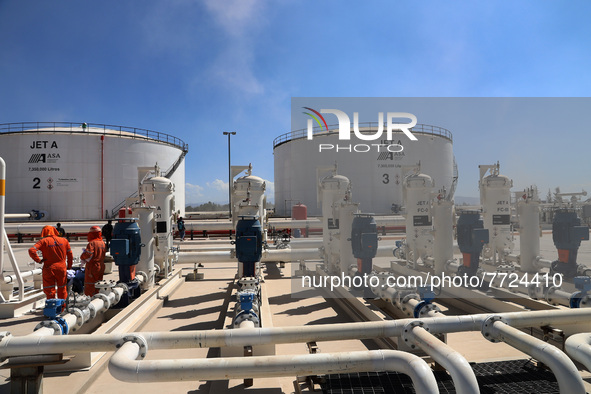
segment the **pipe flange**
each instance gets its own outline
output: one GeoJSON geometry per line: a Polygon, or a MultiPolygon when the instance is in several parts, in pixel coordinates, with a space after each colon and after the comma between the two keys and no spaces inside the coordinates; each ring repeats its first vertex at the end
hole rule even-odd
{"type": "Polygon", "coordinates": [[[147,283],[149,281],[149,277],[148,274],[143,271],[140,271],[136,272],[136,277],[141,276],[143,278],[142,282],[145,283],[147,283]]]}
{"type": "Polygon", "coordinates": [[[412,299],[419,301],[421,300],[419,296],[419,295],[414,292],[409,294],[408,294],[402,298],[401,303],[401,304],[405,304],[406,303],[412,299]]]}
{"type": "Polygon", "coordinates": [[[54,335],[62,335],[62,327],[59,323],[54,320],[47,320],[39,323],[34,329],[34,331],[36,331],[42,328],[50,328],[54,330],[53,336],[54,335]]]}
{"type": "Polygon", "coordinates": [[[236,315],[234,319],[233,324],[234,327],[238,327],[243,321],[251,321],[254,323],[255,327],[260,327],[260,321],[257,315],[254,311],[250,310],[252,311],[243,311],[236,315]]]}
{"type": "Polygon", "coordinates": [[[95,307],[92,303],[89,303],[87,306],[87,308],[89,312],[89,317],[88,321],[92,320],[96,317],[97,313],[97,311],[95,307]]]}
{"type": "Polygon", "coordinates": [[[72,313],[75,317],[76,315],[76,324],[72,327],[72,331],[75,331],[81,327],[85,322],[84,315],[81,309],[77,308],[73,307],[75,308],[70,308],[70,313],[72,313]]]}
{"type": "Polygon", "coordinates": [[[111,288],[115,287],[116,283],[114,280],[103,280],[95,283],[95,288],[99,289],[100,292],[103,293],[106,291],[108,292],[111,288]]]}
{"type": "Polygon", "coordinates": [[[535,300],[537,300],[539,299],[538,294],[538,292],[540,289],[541,288],[534,283],[533,283],[529,285],[527,289],[529,297],[535,300]]]}
{"type": "Polygon", "coordinates": [[[506,323],[501,316],[495,315],[496,316],[491,316],[486,319],[485,320],[482,325],[481,332],[484,337],[491,342],[495,343],[500,342],[498,334],[493,331],[493,326],[496,321],[501,321],[506,324],[506,323]]]}
{"type": "Polygon", "coordinates": [[[111,302],[109,298],[106,294],[102,293],[97,293],[92,297],[93,301],[95,299],[100,299],[102,300],[104,304],[102,308],[101,307],[100,312],[104,312],[110,308],[111,304],[111,302]]]}
{"type": "Polygon", "coordinates": [[[430,312],[434,311],[439,312],[441,312],[440,308],[437,305],[423,301],[422,302],[418,304],[414,311],[415,318],[420,318],[427,317],[426,315],[430,312]]]}
{"type": "Polygon", "coordinates": [[[556,290],[560,290],[560,287],[552,286],[548,288],[545,295],[546,301],[550,304],[555,306],[560,304],[553,302],[552,294],[553,295],[554,294],[556,290]]]}
{"type": "Polygon", "coordinates": [[[118,283],[115,287],[118,287],[123,289],[124,293],[128,293],[129,292],[129,288],[126,283],[122,282],[118,283]]]}
{"type": "Polygon", "coordinates": [[[135,334],[133,335],[128,335],[124,336],[121,340],[115,347],[119,348],[127,342],[131,342],[135,343],[139,346],[140,350],[138,356],[135,360],[145,359],[148,349],[148,344],[145,338],[140,335],[135,334]]]}
{"type": "Polygon", "coordinates": [[[414,340],[414,335],[411,331],[416,327],[421,327],[428,331],[430,330],[423,321],[418,320],[414,320],[404,325],[403,330],[401,337],[406,345],[415,350],[416,346],[414,340]]]}

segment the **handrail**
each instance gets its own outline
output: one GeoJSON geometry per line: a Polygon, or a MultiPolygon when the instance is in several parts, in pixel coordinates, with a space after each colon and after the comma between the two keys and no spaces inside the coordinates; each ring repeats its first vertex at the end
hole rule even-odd
{"type": "Polygon", "coordinates": [[[178,138],[168,134],[150,130],[132,127],[111,125],[94,123],[74,122],[18,122],[16,123],[6,123],[0,124],[0,133],[4,134],[17,133],[63,132],[75,134],[84,134],[93,133],[105,135],[158,141],[179,148],[184,152],[188,152],[188,144],[178,138]]]}
{"type": "MultiPolygon", "coordinates": [[[[437,135],[447,139],[453,142],[452,133],[447,129],[437,126],[422,124],[418,124],[409,130],[414,133],[420,134],[437,135]]],[[[291,140],[306,138],[307,136],[308,129],[306,128],[285,133],[274,139],[273,144],[273,148],[291,140]]],[[[329,125],[327,131],[317,126],[313,128],[313,135],[324,134],[326,135],[338,133],[339,129],[339,124],[329,125]]],[[[365,122],[363,123],[359,123],[359,127],[362,132],[366,131],[370,131],[377,128],[379,124],[378,122],[365,122]]],[[[386,130],[386,125],[384,122],[384,130],[386,130]]]]}

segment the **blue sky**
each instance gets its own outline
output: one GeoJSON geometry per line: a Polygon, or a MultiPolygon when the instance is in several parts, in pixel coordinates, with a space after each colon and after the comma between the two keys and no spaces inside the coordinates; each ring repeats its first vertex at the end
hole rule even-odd
{"type": "MultiPolygon", "coordinates": [[[[172,0],[34,1],[0,0],[0,123],[28,121],[78,121],[139,127],[165,132],[183,139],[191,148],[186,162],[187,202],[227,200],[227,139],[221,132],[229,130],[238,132],[232,139],[232,164],[253,164],[255,174],[273,182],[272,139],[290,130],[290,97],[590,97],[591,31],[589,1],[454,1],[382,1],[172,0]]],[[[543,197],[548,187],[560,186],[564,190],[591,189],[587,113],[583,113],[577,129],[556,127],[556,132],[525,132],[525,127],[498,128],[493,133],[464,126],[460,120],[435,119],[430,122],[449,129],[454,135],[454,151],[461,171],[457,195],[477,196],[477,166],[483,159],[501,160],[501,169],[520,186],[530,179],[539,186],[543,197]],[[542,157],[556,165],[540,168],[542,157]],[[487,153],[498,148],[498,156],[487,153]]],[[[532,116],[549,117],[548,123],[564,124],[545,110],[533,110],[532,116]]]]}

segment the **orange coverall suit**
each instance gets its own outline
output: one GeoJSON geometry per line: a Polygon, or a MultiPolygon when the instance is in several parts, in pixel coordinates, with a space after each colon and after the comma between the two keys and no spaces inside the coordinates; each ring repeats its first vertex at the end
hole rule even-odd
{"type": "Polygon", "coordinates": [[[101,232],[88,232],[88,243],[81,256],[81,260],[86,261],[85,270],[85,276],[84,293],[85,295],[92,296],[98,292],[95,287],[95,282],[102,280],[105,268],[104,262],[106,250],[105,242],[103,242],[101,232]]]}
{"type": "Polygon", "coordinates": [[[29,249],[29,255],[36,263],[43,263],[42,275],[43,283],[43,290],[48,300],[56,297],[56,292],[55,287],[57,284],[57,298],[63,299],[67,299],[67,279],[66,270],[71,269],[73,261],[73,255],[68,240],[58,236],[57,230],[52,226],[45,226],[42,231],[42,239],[29,249]],[[38,251],[42,251],[43,261],[38,255],[38,251]]]}

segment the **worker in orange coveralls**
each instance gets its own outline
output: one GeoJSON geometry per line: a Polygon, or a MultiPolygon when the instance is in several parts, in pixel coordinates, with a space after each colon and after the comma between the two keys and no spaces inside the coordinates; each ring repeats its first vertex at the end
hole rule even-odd
{"type": "Polygon", "coordinates": [[[88,243],[81,256],[80,257],[82,264],[85,264],[84,295],[92,296],[99,292],[95,287],[95,283],[102,280],[105,268],[104,262],[105,258],[106,248],[104,241],[102,239],[101,229],[97,226],[92,226],[88,234],[88,243]]]}
{"type": "Polygon", "coordinates": [[[43,290],[48,300],[56,297],[56,292],[55,287],[57,284],[57,298],[67,300],[67,279],[66,270],[71,269],[73,261],[73,255],[68,240],[59,236],[57,230],[52,226],[45,226],[41,232],[42,239],[29,249],[29,255],[36,263],[43,263],[42,275],[43,283],[43,290]],[[42,255],[42,260],[38,254],[39,250],[42,255]]]}

